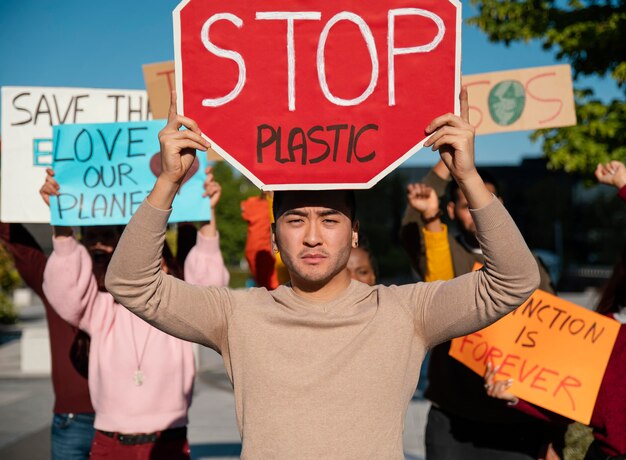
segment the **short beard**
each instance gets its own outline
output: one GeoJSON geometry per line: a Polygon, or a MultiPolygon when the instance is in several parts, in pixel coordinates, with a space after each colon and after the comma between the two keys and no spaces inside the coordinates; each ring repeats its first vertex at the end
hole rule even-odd
{"type": "Polygon", "coordinates": [[[295,264],[289,255],[281,252],[281,257],[283,262],[289,273],[292,286],[295,282],[299,289],[305,292],[314,292],[319,290],[329,283],[333,278],[346,269],[351,249],[349,246],[346,252],[338,254],[337,265],[331,269],[329,273],[325,276],[315,279],[308,278],[301,276],[297,269],[295,264]]]}

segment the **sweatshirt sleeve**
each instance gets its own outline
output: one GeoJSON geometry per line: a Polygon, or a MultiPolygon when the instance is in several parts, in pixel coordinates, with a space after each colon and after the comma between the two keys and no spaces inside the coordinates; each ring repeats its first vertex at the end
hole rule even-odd
{"type": "Polygon", "coordinates": [[[221,288],[196,286],[165,274],[161,268],[161,258],[167,221],[171,212],[156,209],[145,200],[127,226],[118,244],[108,269],[105,281],[107,290],[113,295],[117,302],[162,331],[185,340],[196,342],[220,351],[226,338],[227,316],[231,309],[231,295],[227,289],[221,288]]]}
{"type": "MultiPolygon", "coordinates": [[[[414,306],[416,329],[422,335],[429,346],[479,330],[491,324],[523,303],[539,285],[539,273],[537,264],[515,224],[503,205],[494,197],[490,203],[481,209],[471,211],[477,230],[477,237],[484,255],[484,266],[479,270],[444,282],[440,281],[422,284],[422,294],[412,298],[419,304],[414,306]]],[[[419,283],[415,288],[420,290],[419,283]]]]}
{"type": "Polygon", "coordinates": [[[86,249],[73,237],[53,237],[53,251],[47,262],[44,273],[43,289],[46,297],[58,314],[67,322],[89,333],[98,290],[97,283],[92,271],[92,261],[86,249]]]}
{"type": "Polygon", "coordinates": [[[196,232],[196,243],[189,253],[184,263],[185,280],[193,285],[224,287],[228,286],[230,276],[228,271],[225,266],[220,247],[219,234],[215,237],[205,237],[200,232],[196,232]]]}

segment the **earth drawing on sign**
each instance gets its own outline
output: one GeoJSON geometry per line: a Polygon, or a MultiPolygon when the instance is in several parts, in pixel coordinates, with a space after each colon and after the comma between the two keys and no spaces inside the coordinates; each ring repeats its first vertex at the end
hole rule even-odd
{"type": "Polygon", "coordinates": [[[526,100],[525,89],[519,81],[511,80],[501,82],[494,86],[489,95],[488,102],[489,109],[491,116],[495,123],[502,126],[507,126],[512,124],[520,118],[524,110],[526,100]]]}

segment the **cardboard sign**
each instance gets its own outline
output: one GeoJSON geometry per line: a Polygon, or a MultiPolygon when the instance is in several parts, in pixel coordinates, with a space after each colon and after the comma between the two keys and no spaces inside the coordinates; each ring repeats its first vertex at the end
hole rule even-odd
{"type": "Polygon", "coordinates": [[[453,339],[449,354],[480,375],[484,375],[487,361],[500,368],[496,379],[514,379],[510,391],[520,398],[585,424],[589,423],[601,382],[620,327],[618,322],[561,299],[538,289],[523,305],[489,327],[470,335],[453,339]]]}
{"type": "MultiPolygon", "coordinates": [[[[151,190],[161,170],[158,133],[165,125],[165,120],[154,121],[98,124],[59,125],[54,127],[53,150],[52,154],[55,177],[60,186],[60,196],[51,198],[50,212],[52,225],[74,226],[126,224],[151,190]]],[[[210,199],[203,198],[206,161],[204,155],[198,155],[174,201],[173,211],[170,217],[171,222],[210,220],[210,199]]]]}
{"type": "Polygon", "coordinates": [[[4,222],[49,223],[49,211],[38,192],[45,178],[45,168],[52,165],[52,126],[70,123],[115,122],[148,119],[148,103],[145,91],[135,90],[35,87],[2,87],[2,157],[0,202],[0,219],[4,222]]]}
{"type": "Polygon", "coordinates": [[[460,90],[461,4],[459,0],[390,0],[374,3],[352,0],[317,2],[306,0],[252,2],[240,0],[185,0],[173,11],[178,112],[195,120],[216,151],[258,186],[265,190],[302,189],[369,188],[407,159],[422,146],[426,136],[424,129],[433,118],[447,112],[459,112],[458,94],[460,90]]]}
{"type": "MultiPolygon", "coordinates": [[[[147,64],[143,65],[144,80],[148,94],[151,114],[156,119],[167,119],[168,117],[171,93],[175,88],[175,68],[174,61],[168,61],[166,62],[147,64]]],[[[223,161],[223,158],[216,152],[210,148],[206,153],[208,160],[215,161],[223,161]]]]}
{"type": "Polygon", "coordinates": [[[168,61],[159,63],[145,64],[142,66],[145,84],[148,94],[151,113],[155,119],[167,119],[169,110],[171,92],[175,89],[175,76],[174,61],[168,61]]]}
{"type": "Polygon", "coordinates": [[[463,85],[467,87],[470,106],[470,121],[476,129],[476,134],[486,134],[502,132],[571,126],[576,124],[576,118],[571,71],[569,64],[552,66],[531,68],[464,76],[463,85]]]}

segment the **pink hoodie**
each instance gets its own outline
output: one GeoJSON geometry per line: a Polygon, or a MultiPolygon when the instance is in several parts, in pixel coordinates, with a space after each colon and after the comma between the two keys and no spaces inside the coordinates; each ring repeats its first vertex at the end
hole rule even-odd
{"type": "MultiPolygon", "coordinates": [[[[44,292],[55,310],[68,322],[87,332],[91,337],[89,361],[89,387],[96,414],[95,429],[125,433],[148,433],[188,425],[187,413],[191,402],[195,368],[191,343],[170,336],[149,325],[116,302],[109,293],[99,291],[92,270],[92,262],[87,250],[72,237],[53,238],[54,251],[47,262],[44,275],[44,292]],[[139,362],[144,381],[140,386],[134,381],[139,362]]],[[[227,286],[229,278],[219,247],[219,237],[207,238],[198,233],[196,244],[189,254],[185,264],[185,277],[190,283],[214,286],[227,286]]]]}

